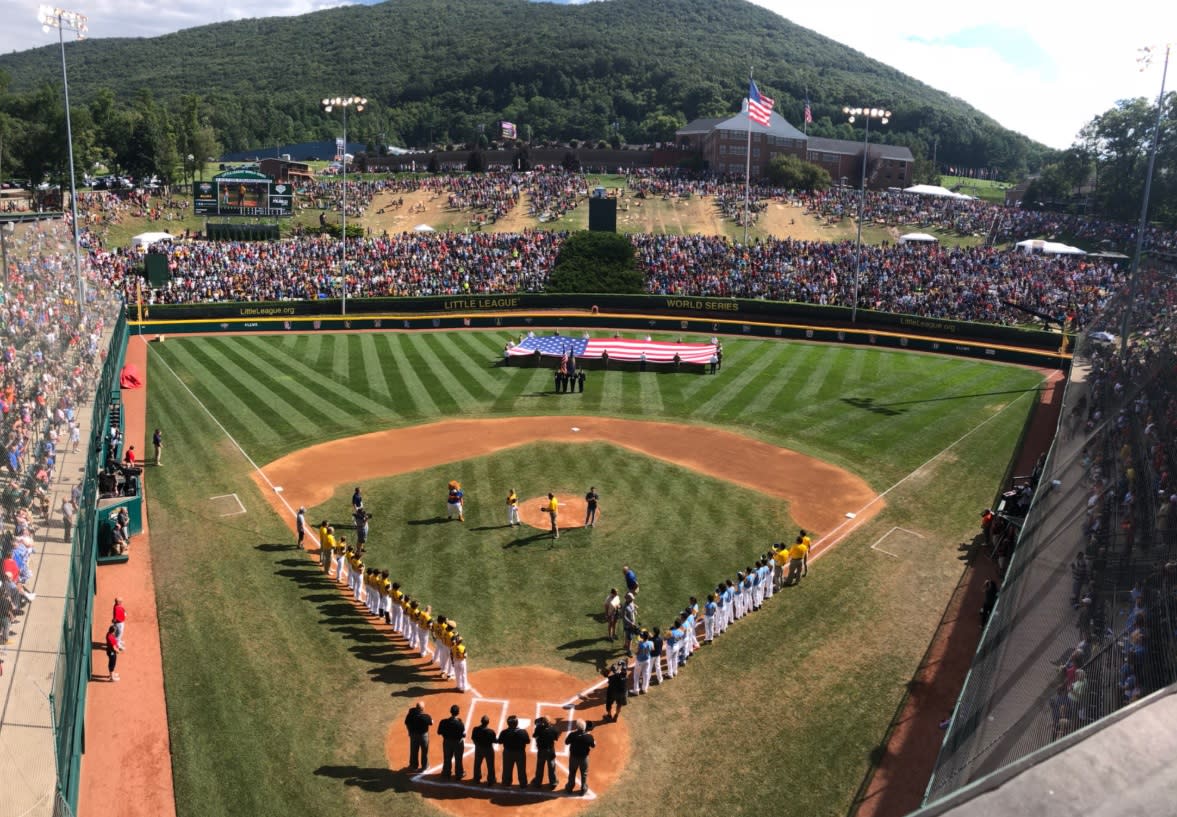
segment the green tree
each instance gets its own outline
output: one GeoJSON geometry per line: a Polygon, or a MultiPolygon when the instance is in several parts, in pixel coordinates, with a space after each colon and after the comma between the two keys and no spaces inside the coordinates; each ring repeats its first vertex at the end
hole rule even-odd
{"type": "Polygon", "coordinates": [[[796,190],[810,191],[825,190],[830,186],[831,181],[828,171],[821,167],[792,155],[775,156],[770,162],[767,172],[769,178],[774,185],[796,190]]]}
{"type": "Polygon", "coordinates": [[[644,291],[644,276],[637,266],[635,249],[627,237],[616,233],[597,231],[580,231],[572,234],[563,242],[547,286],[548,292],[577,293],[640,293],[644,291]]]}

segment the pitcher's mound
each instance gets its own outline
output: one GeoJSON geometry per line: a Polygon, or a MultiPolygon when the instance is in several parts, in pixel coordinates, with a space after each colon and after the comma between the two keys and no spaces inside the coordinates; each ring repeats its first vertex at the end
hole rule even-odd
{"type": "MultiPolygon", "coordinates": [[[[469,692],[449,691],[424,695],[424,710],[433,717],[428,768],[423,771],[408,770],[408,742],[403,723],[408,708],[397,713],[386,734],[386,755],[393,772],[406,775],[411,787],[436,805],[457,817],[501,817],[504,808],[527,806],[529,815],[544,817],[567,817],[593,802],[615,783],[628,761],[630,743],[624,710],[618,722],[603,722],[604,687],[589,691],[593,684],[546,667],[526,666],[482,670],[471,675],[469,692]],[[557,786],[519,788],[517,779],[511,788],[502,785],[502,747],[496,747],[496,786],[473,782],[473,746],[467,736],[463,779],[442,778],[442,741],[435,733],[439,722],[448,717],[451,705],[457,705],[468,736],[485,714],[496,734],[506,727],[507,717],[514,715],[530,736],[536,719],[541,715],[547,718],[561,734],[557,741],[557,786]],[[576,719],[592,724],[596,747],[590,754],[589,792],[584,796],[566,794],[568,758],[564,739],[576,719]]],[[[525,757],[529,783],[536,770],[534,743],[525,757]]]]}
{"type": "MultiPolygon", "coordinates": [[[[582,495],[556,493],[558,504],[558,523],[560,530],[566,530],[583,527],[587,505],[582,495]]],[[[519,507],[519,516],[522,523],[541,530],[551,530],[550,518],[546,510],[549,501],[546,495],[520,500],[519,507]]]]}

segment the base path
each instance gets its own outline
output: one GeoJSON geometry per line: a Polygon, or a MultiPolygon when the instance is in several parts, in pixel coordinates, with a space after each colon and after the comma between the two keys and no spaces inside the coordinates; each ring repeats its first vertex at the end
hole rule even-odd
{"type": "MultiPolygon", "coordinates": [[[[292,507],[318,505],[330,499],[337,487],[460,461],[535,442],[587,443],[606,442],[789,501],[791,517],[802,527],[819,532],[831,531],[844,523],[848,512],[859,513],[858,524],[883,508],[883,500],[875,501],[864,515],[862,511],[878,494],[861,478],[831,464],[736,433],[708,427],[591,416],[552,416],[448,421],[383,431],[327,442],[297,451],[262,467],[262,472],[292,507]]],[[[277,496],[255,472],[254,478],[274,506],[288,516],[277,496]]]]}

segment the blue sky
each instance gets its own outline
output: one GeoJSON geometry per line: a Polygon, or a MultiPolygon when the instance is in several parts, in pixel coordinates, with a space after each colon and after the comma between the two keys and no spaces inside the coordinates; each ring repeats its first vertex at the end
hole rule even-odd
{"type": "MultiPolygon", "coordinates": [[[[1121,0],[1110,6],[1052,0],[988,0],[984,3],[954,3],[941,0],[912,0],[903,4],[881,5],[874,0],[844,0],[838,3],[789,0],[751,0],[771,10],[970,103],[1004,125],[1056,148],[1067,147],[1083,125],[1121,99],[1145,95],[1154,101],[1160,88],[1160,63],[1141,73],[1136,61],[1139,47],[1177,40],[1177,3],[1140,0],[1121,0]]],[[[101,0],[80,0],[67,7],[90,17],[91,37],[150,36],[222,20],[297,14],[348,4],[348,0],[101,0]]],[[[38,3],[27,0],[0,0],[0,54],[54,42],[56,33],[44,34],[37,20],[38,3]]],[[[823,100],[823,102],[887,105],[887,100],[823,100]]],[[[1177,88],[1176,70],[1168,86],[1177,88]]]]}

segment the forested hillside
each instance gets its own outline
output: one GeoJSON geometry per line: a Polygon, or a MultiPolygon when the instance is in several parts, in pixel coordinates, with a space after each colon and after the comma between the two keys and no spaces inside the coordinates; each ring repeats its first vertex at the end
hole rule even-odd
{"type": "MultiPolygon", "coordinates": [[[[369,110],[352,120],[350,135],[359,141],[419,146],[475,141],[481,132],[493,138],[498,119],[511,120],[534,139],[620,139],[631,144],[670,139],[676,128],[693,118],[733,112],[745,93],[750,64],[763,92],[776,98],[780,113],[799,123],[807,88],[815,118],[810,134],[857,138],[840,113],[842,105],[886,105],[896,116],[877,138],[909,144],[918,156],[928,154],[934,136],[940,161],[964,166],[1000,168],[1009,176],[1039,164],[1046,148],[1006,129],[966,104],[762,8],[739,0],[612,0],[576,5],[535,4],[522,0],[397,0],[372,6],[351,6],[300,16],[220,23],[149,39],[107,39],[67,44],[73,104],[83,110],[81,143],[101,150],[114,133],[133,140],[138,124],[166,132],[143,135],[141,151],[160,150],[147,143],[170,138],[179,157],[213,141],[227,150],[334,136],[339,123],[318,110],[322,96],[358,94],[373,101],[369,110]]],[[[60,56],[56,44],[0,58],[0,127],[10,132],[10,145],[53,130],[54,89],[60,81],[60,56]]]]}

